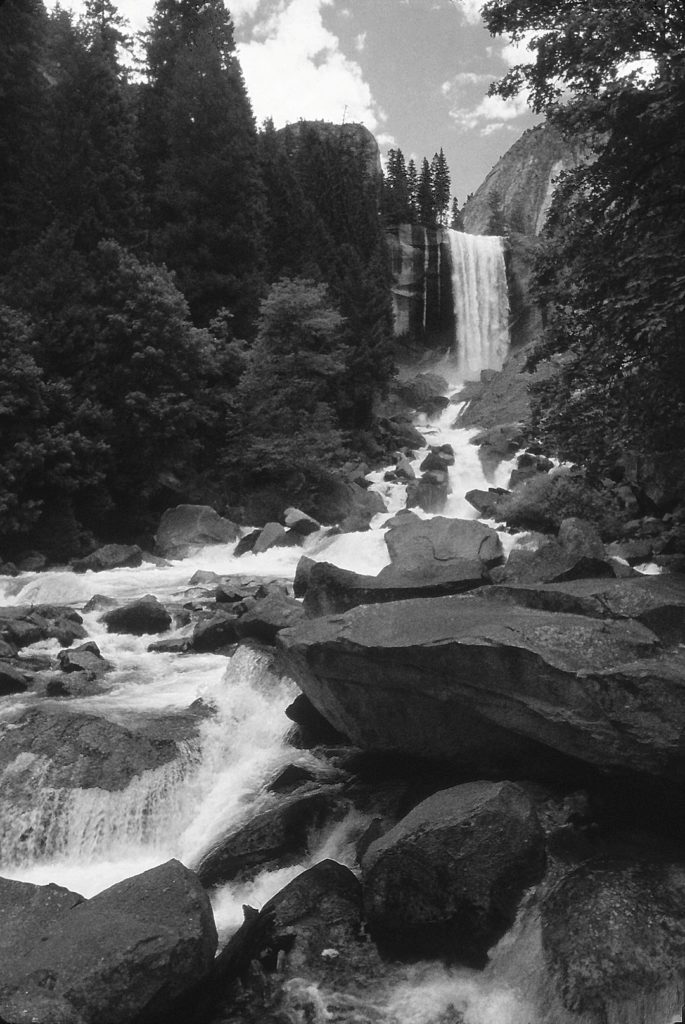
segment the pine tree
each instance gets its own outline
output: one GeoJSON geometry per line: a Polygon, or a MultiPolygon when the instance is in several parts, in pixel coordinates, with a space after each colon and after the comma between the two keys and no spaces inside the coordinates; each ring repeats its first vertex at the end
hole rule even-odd
{"type": "Polygon", "coordinates": [[[415,161],[412,157],[409,162],[407,168],[407,189],[410,216],[408,221],[413,224],[417,223],[418,219],[418,189],[419,179],[415,161]]]}
{"type": "Polygon", "coordinates": [[[433,194],[435,214],[435,218],[438,224],[443,226],[447,225],[450,195],[451,178],[442,147],[439,153],[434,154],[431,166],[431,176],[433,187],[433,194]]]}
{"type": "Polygon", "coordinates": [[[127,30],[128,23],[124,17],[120,15],[116,6],[111,0],[86,0],[83,21],[83,28],[91,48],[99,51],[106,56],[112,65],[119,69],[119,52],[121,48],[128,49],[132,40],[127,30]]]}
{"type": "Polygon", "coordinates": [[[419,217],[419,222],[426,227],[430,227],[435,226],[436,220],[436,215],[433,182],[431,168],[426,158],[424,158],[422,164],[419,180],[417,194],[417,198],[419,217]]]}
{"type": "Polygon", "coordinates": [[[453,230],[460,231],[464,231],[463,212],[460,210],[457,197],[453,197],[452,201],[451,210],[450,226],[453,230]]]}
{"type": "Polygon", "coordinates": [[[411,218],[411,211],[409,195],[407,169],[403,152],[399,149],[389,149],[386,173],[384,180],[383,201],[383,210],[389,224],[408,223],[411,218]]]}
{"type": "Polygon", "coordinates": [[[45,10],[40,0],[6,0],[0,7],[0,183],[0,272],[7,265],[14,250],[32,240],[44,225],[47,215],[43,182],[43,174],[48,161],[45,154],[43,129],[47,87],[42,67],[45,32],[45,10]]]}
{"type": "Polygon", "coordinates": [[[249,335],[262,285],[262,229],[264,210],[256,129],[235,49],[232,22],[221,0],[157,0],[147,37],[148,81],[143,97],[141,140],[153,217],[152,248],[154,255],[175,271],[197,323],[208,323],[219,309],[227,306],[233,314],[236,334],[249,335]]]}
{"type": "Polygon", "coordinates": [[[54,82],[49,95],[51,157],[47,187],[54,218],[72,233],[76,247],[85,252],[94,248],[102,238],[114,238],[127,245],[135,244],[140,238],[142,217],[141,180],[135,144],[135,122],[116,52],[117,29],[107,21],[91,21],[89,13],[79,27],[75,27],[66,13],[59,10],[50,18],[50,57],[54,82]]]}

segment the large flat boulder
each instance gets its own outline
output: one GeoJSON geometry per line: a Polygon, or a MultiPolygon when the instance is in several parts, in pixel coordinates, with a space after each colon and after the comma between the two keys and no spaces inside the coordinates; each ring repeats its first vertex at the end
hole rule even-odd
{"type": "Polygon", "coordinates": [[[0,1017],[8,1024],[19,1024],[29,1020],[37,1024],[144,1024],[173,1016],[176,1001],[209,973],[218,939],[209,900],[197,878],[178,861],[171,861],[113,886],[89,900],[53,885],[37,886],[0,878],[0,1017]]]}
{"type": "Polygon", "coordinates": [[[448,761],[478,773],[521,771],[538,777],[550,775],[554,753],[612,772],[631,772],[679,781],[685,779],[685,752],[680,741],[685,724],[685,651],[665,651],[654,634],[635,620],[615,621],[502,605],[495,615],[493,603],[475,594],[359,607],[340,615],[311,619],[279,636],[298,684],[325,718],[354,743],[366,749],[399,752],[448,761]]]}
{"type": "Polygon", "coordinates": [[[510,927],[524,890],[542,876],[545,861],[544,836],[531,800],[521,788],[509,782],[475,782],[443,790],[423,801],[387,833],[370,846],[363,860],[363,888],[366,917],[374,938],[392,951],[413,957],[424,954],[482,964],[488,948],[510,927]]]}
{"type": "Polygon", "coordinates": [[[467,592],[488,583],[490,579],[482,562],[454,559],[445,564],[439,563],[412,570],[404,570],[392,565],[384,567],[377,576],[361,575],[325,562],[313,563],[309,571],[304,603],[307,616],[316,616],[346,611],[358,605],[384,603],[422,597],[434,597],[467,592]]]}

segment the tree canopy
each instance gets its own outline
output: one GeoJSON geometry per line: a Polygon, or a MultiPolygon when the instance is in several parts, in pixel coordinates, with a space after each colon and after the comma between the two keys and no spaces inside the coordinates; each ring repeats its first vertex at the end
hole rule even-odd
{"type": "Polygon", "coordinates": [[[563,455],[606,468],[624,447],[646,452],[685,447],[685,210],[685,9],[677,2],[596,3],[589,0],[520,3],[513,0],[489,0],[483,11],[488,28],[527,41],[532,58],[513,69],[495,88],[504,96],[527,88],[535,110],[545,110],[564,131],[584,135],[588,148],[588,161],[563,177],[552,206],[536,274],[538,294],[546,309],[547,329],[536,358],[557,357],[560,370],[538,389],[534,407],[541,435],[563,455]]]}

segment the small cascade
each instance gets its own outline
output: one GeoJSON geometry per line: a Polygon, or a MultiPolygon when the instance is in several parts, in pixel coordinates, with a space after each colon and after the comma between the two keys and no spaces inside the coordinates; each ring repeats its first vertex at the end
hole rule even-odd
{"type": "Polygon", "coordinates": [[[457,376],[460,381],[476,380],[483,369],[501,369],[509,347],[509,305],[505,263],[501,237],[473,235],[449,229],[448,233],[452,263],[452,281],[456,327],[456,356],[457,376]]]}

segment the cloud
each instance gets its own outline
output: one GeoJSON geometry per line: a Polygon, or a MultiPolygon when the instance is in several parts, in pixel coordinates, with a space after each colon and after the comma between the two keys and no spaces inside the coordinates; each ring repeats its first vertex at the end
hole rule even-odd
{"type": "Polygon", "coordinates": [[[491,82],[494,77],[490,74],[484,73],[468,72],[459,72],[450,79],[442,83],[441,88],[442,95],[447,95],[451,92],[461,89],[467,86],[491,82]]]}
{"type": "Polygon", "coordinates": [[[232,19],[235,25],[238,26],[248,19],[256,15],[260,6],[261,0],[229,0],[227,6],[232,19]]]}
{"type": "Polygon", "coordinates": [[[338,38],[323,25],[322,11],[334,0],[281,0],[280,6],[256,26],[251,40],[237,44],[238,54],[255,115],[258,123],[270,116],[277,128],[300,119],[322,119],[338,122],[342,120],[361,122],[374,132],[385,117],[375,103],[360,66],[341,52],[338,38]]]}
{"type": "Polygon", "coordinates": [[[451,0],[454,6],[461,10],[465,18],[469,23],[476,24],[480,23],[481,19],[481,11],[484,4],[485,0],[451,0]]]}
{"type": "Polygon", "coordinates": [[[525,96],[517,96],[508,100],[498,96],[486,96],[474,108],[455,108],[450,111],[450,116],[459,128],[468,131],[480,129],[480,135],[487,135],[504,127],[509,127],[508,123],[517,119],[529,113],[529,108],[525,96]]]}

